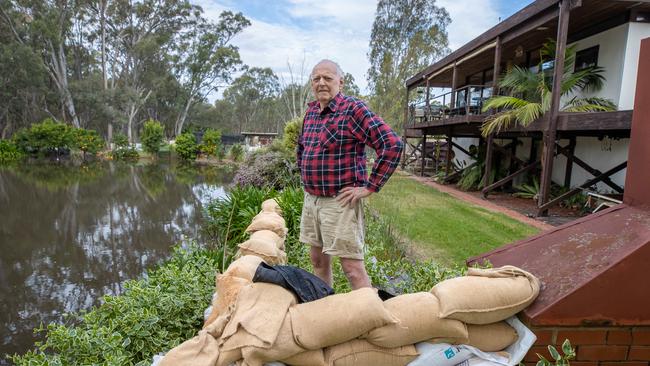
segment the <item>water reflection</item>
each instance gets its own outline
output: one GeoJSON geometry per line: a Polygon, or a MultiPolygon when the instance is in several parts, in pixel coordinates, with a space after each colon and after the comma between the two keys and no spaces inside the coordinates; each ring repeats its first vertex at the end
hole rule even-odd
{"type": "Polygon", "coordinates": [[[22,353],[32,346],[35,339],[30,330],[42,323],[61,320],[64,312],[74,312],[96,305],[103,294],[120,294],[124,280],[137,277],[167,256],[171,246],[184,240],[198,238],[202,204],[225,194],[223,185],[231,180],[231,173],[221,169],[205,167],[153,165],[138,166],[112,163],[98,163],[79,167],[48,164],[28,164],[0,169],[0,305],[0,354],[22,353]]]}

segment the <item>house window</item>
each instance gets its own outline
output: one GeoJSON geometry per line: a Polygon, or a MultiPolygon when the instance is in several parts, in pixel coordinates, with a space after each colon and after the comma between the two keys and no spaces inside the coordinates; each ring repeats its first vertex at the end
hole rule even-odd
{"type": "Polygon", "coordinates": [[[596,46],[576,52],[575,67],[575,71],[578,71],[597,66],[599,46],[596,46]]]}

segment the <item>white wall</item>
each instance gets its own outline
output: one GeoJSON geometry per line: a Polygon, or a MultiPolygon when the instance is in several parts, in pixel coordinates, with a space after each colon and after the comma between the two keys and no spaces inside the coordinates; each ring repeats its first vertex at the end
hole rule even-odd
{"type": "MultiPolygon", "coordinates": [[[[454,147],[453,150],[455,154],[454,160],[457,164],[460,163],[461,167],[469,165],[476,161],[468,155],[458,149],[454,147]]],[[[452,141],[462,147],[469,152],[471,144],[472,145],[478,146],[479,142],[479,138],[452,138],[452,141]]]]}
{"type": "MultiPolygon", "coordinates": [[[[629,139],[622,139],[618,140],[607,138],[603,139],[602,141],[595,137],[578,137],[576,140],[575,156],[601,172],[605,172],[614,167],[627,160],[628,155],[629,139]]],[[[556,183],[563,185],[567,160],[564,155],[559,154],[554,158],[552,180],[556,183]]],[[[593,175],[574,163],[572,170],[571,183],[571,187],[579,186],[588,180],[593,178],[593,175]]],[[[611,180],[623,188],[624,186],[626,169],[623,170],[611,176],[611,180]]],[[[614,192],[612,188],[601,182],[596,187],[599,192],[606,193],[614,192]]],[[[564,146],[568,145],[569,140],[561,140],[559,145],[564,146]]]]}
{"type": "Polygon", "coordinates": [[[626,45],[626,49],[624,59],[620,97],[618,104],[620,110],[631,110],[634,106],[634,98],[635,94],[638,64],[641,40],[650,37],[650,23],[629,23],[629,27],[626,45]]]}
{"type": "MultiPolygon", "coordinates": [[[[623,64],[622,59],[625,52],[629,22],[605,31],[570,44],[570,46],[577,45],[576,52],[599,45],[598,62],[598,66],[603,67],[604,71],[603,75],[605,79],[604,88],[597,92],[582,93],[586,97],[599,97],[608,99],[617,104],[619,104],[623,72],[623,64]]],[[[563,98],[563,102],[569,99],[570,96],[563,98]]]]}

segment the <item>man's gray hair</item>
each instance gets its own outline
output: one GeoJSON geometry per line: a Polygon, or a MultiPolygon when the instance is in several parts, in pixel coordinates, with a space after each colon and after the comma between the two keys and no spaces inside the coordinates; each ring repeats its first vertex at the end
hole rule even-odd
{"type": "MultiPolygon", "coordinates": [[[[342,69],[338,63],[329,59],[321,59],[314,67],[314,69],[319,65],[323,63],[330,63],[334,65],[336,69],[337,75],[338,76],[342,78],[344,77],[344,74],[342,69]]],[[[313,74],[313,70],[312,68],[312,72],[313,74]]]]}

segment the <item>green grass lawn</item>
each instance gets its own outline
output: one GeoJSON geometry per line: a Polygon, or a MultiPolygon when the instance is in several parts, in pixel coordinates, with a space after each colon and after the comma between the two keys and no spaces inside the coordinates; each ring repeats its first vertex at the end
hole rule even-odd
{"type": "Polygon", "coordinates": [[[441,264],[462,264],[469,257],[480,254],[503,245],[538,233],[538,229],[520,222],[498,213],[494,213],[459,200],[447,194],[413,180],[404,174],[396,172],[384,187],[381,192],[370,197],[369,207],[388,221],[392,227],[416,255],[429,257],[441,264]]]}

